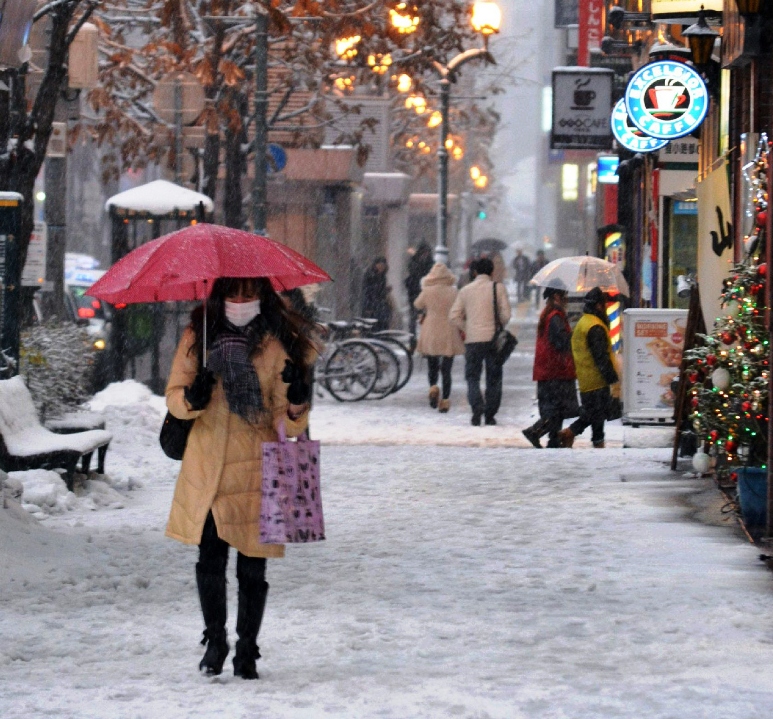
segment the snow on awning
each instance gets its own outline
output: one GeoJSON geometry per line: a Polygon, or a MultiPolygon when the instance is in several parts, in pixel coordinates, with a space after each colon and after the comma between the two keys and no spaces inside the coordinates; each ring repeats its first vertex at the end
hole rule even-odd
{"type": "Polygon", "coordinates": [[[202,202],[206,212],[212,212],[214,208],[212,200],[205,195],[164,180],[156,180],[115,195],[107,200],[105,207],[108,212],[113,209],[130,212],[151,214],[157,216],[169,215],[181,212],[194,212],[202,202]]]}

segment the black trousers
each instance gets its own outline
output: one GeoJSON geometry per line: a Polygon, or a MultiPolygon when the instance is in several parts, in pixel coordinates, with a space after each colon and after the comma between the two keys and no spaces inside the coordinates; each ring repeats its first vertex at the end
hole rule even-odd
{"type": "MultiPolygon", "coordinates": [[[[229,544],[219,537],[212,512],[210,512],[206,519],[199,547],[199,567],[201,571],[210,574],[225,574],[228,562],[229,544]]],[[[238,551],[237,556],[237,576],[250,576],[265,580],[266,558],[247,557],[238,551]]]]}
{"type": "Polygon", "coordinates": [[[569,427],[575,436],[581,434],[588,427],[592,427],[592,443],[603,442],[605,437],[604,426],[611,398],[609,386],[598,389],[590,392],[580,393],[581,408],[579,417],[569,427]]]}
{"type": "Polygon", "coordinates": [[[474,415],[483,415],[489,419],[493,418],[501,406],[503,367],[496,359],[490,342],[465,344],[465,378],[467,382],[467,398],[474,415]],[[480,381],[485,366],[485,397],[481,392],[480,381]]]}
{"type": "Polygon", "coordinates": [[[448,357],[444,356],[427,356],[428,366],[428,378],[430,386],[434,386],[438,384],[438,377],[442,374],[442,398],[447,400],[450,395],[452,384],[452,368],[454,360],[453,356],[448,357]]]}

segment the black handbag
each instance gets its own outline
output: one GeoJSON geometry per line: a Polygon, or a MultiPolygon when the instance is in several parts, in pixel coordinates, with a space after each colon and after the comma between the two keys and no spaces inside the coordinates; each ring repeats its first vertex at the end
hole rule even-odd
{"type": "Polygon", "coordinates": [[[196,419],[179,419],[173,415],[168,411],[163,422],[159,437],[159,441],[162,449],[165,454],[172,459],[177,460],[182,460],[185,450],[189,433],[196,419]]]}
{"type": "Polygon", "coordinates": [[[495,333],[492,342],[492,348],[498,363],[502,366],[511,355],[518,343],[517,339],[513,334],[503,327],[499,319],[496,290],[496,281],[493,285],[493,303],[495,326],[495,333]]]}
{"type": "Polygon", "coordinates": [[[188,436],[195,419],[180,419],[167,412],[163,422],[159,437],[159,441],[162,449],[167,456],[176,460],[182,460],[187,443],[188,436]]]}

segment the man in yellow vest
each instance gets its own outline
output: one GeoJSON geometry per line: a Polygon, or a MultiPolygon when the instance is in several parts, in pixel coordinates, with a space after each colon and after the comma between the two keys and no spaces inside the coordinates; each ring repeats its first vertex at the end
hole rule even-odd
{"type": "Polygon", "coordinates": [[[607,297],[599,287],[595,287],[585,295],[584,313],[573,330],[571,341],[572,351],[579,387],[581,403],[580,415],[570,426],[560,431],[558,437],[562,447],[572,447],[575,437],[583,432],[588,426],[592,427],[592,442],[594,447],[601,448],[605,447],[604,434],[604,424],[608,413],[610,401],[610,386],[619,380],[613,358],[609,333],[609,322],[606,312],[607,297]]]}

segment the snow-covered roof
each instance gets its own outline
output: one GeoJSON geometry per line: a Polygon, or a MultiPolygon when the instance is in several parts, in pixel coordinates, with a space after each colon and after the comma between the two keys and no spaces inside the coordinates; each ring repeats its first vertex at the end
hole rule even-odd
{"type": "Polygon", "coordinates": [[[115,195],[107,200],[105,208],[108,212],[112,208],[118,208],[138,212],[144,212],[156,215],[165,215],[180,211],[194,211],[202,202],[207,212],[212,212],[214,208],[212,200],[207,196],[164,180],[156,180],[115,195]]]}

